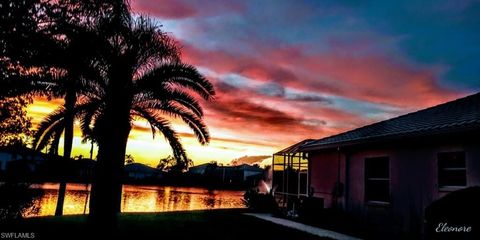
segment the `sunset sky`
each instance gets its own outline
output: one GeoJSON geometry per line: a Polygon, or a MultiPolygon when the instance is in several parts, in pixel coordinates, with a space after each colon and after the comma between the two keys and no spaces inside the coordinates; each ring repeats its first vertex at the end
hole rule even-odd
{"type": "MultiPolygon", "coordinates": [[[[480,91],[480,1],[403,1],[395,3],[391,1],[315,1],[244,0],[234,1],[212,0],[207,1],[165,0],[131,0],[134,12],[151,16],[183,46],[183,60],[196,66],[216,86],[217,94],[216,100],[205,104],[205,120],[210,129],[212,140],[208,146],[200,146],[185,125],[176,124],[189,155],[197,165],[214,160],[226,164],[236,157],[248,162],[260,161],[279,150],[306,138],[319,138],[437,104],[480,91]]],[[[135,156],[136,161],[155,166],[160,158],[172,154],[167,143],[159,135],[153,140],[147,124],[140,121],[135,123],[126,152],[135,156]]],[[[28,110],[35,123],[61,103],[60,100],[49,101],[38,99],[28,110]]],[[[82,154],[87,157],[89,146],[80,144],[80,132],[76,131],[74,155],[82,154]]]]}

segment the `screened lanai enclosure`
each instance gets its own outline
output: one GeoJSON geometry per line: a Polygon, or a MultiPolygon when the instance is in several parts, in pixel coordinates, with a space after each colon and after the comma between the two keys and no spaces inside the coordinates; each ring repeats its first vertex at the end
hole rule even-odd
{"type": "Polygon", "coordinates": [[[301,152],[301,147],[312,140],[305,140],[278,152],[273,155],[273,182],[272,186],[274,190],[275,197],[280,207],[289,210],[295,210],[298,206],[301,199],[309,195],[309,184],[308,157],[307,153],[301,152]]]}

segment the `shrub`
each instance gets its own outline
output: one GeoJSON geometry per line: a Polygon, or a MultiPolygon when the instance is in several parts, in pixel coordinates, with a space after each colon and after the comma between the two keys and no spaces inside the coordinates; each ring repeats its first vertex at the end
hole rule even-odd
{"type": "Polygon", "coordinates": [[[257,212],[261,212],[276,213],[278,212],[278,205],[273,195],[271,194],[259,193],[257,188],[251,188],[246,191],[244,195],[244,200],[243,198],[244,203],[248,208],[257,212]]]}
{"type": "Polygon", "coordinates": [[[35,199],[42,194],[40,189],[31,189],[30,184],[22,183],[12,183],[8,182],[6,183],[0,184],[0,196],[2,196],[0,199],[0,221],[5,221],[13,219],[21,218],[25,215],[37,213],[39,209],[35,205],[35,199]]]}

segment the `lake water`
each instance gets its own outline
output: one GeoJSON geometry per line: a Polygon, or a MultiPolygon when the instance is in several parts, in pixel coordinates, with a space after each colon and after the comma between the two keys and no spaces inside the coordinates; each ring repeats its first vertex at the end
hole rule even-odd
{"type": "MultiPolygon", "coordinates": [[[[242,201],[244,191],[218,190],[210,190],[202,188],[192,187],[149,186],[128,185],[124,185],[123,188],[121,208],[121,212],[158,212],[173,211],[196,210],[209,209],[232,208],[243,208],[245,207],[242,201]]],[[[87,198],[90,189],[84,184],[72,184],[68,183],[64,207],[64,214],[79,214],[88,213],[88,202],[87,198]],[[85,203],[87,200],[87,206],[85,210],[85,203]]],[[[39,188],[44,190],[41,196],[35,200],[35,204],[38,208],[38,212],[26,214],[26,217],[54,215],[58,193],[58,184],[45,183],[47,184],[34,184],[31,188],[39,188]]]]}

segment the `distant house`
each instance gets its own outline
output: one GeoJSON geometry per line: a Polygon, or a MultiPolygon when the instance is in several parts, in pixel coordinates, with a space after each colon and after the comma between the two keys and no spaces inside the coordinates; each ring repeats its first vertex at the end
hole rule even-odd
{"type": "Polygon", "coordinates": [[[41,153],[25,147],[0,147],[0,171],[5,172],[10,166],[19,165],[23,165],[28,168],[29,171],[35,171],[38,165],[49,157],[45,154],[41,153]]]}
{"type": "Polygon", "coordinates": [[[1,149],[0,150],[0,169],[1,171],[5,171],[7,166],[7,163],[13,160],[15,160],[17,159],[17,155],[13,152],[8,149],[3,148],[1,149]]]}
{"type": "Polygon", "coordinates": [[[94,160],[83,158],[80,159],[71,161],[72,176],[80,181],[89,181],[93,180],[93,176],[95,171],[96,163],[98,163],[94,160]]]}
{"type": "Polygon", "coordinates": [[[241,164],[243,165],[235,166],[235,169],[241,173],[243,181],[247,181],[247,179],[254,177],[262,176],[264,174],[265,170],[259,167],[246,164],[241,164]]]}
{"type": "Polygon", "coordinates": [[[163,175],[162,174],[160,170],[140,163],[132,163],[124,166],[124,171],[126,175],[129,179],[136,180],[141,180],[159,178],[163,175]]]}
{"type": "Polygon", "coordinates": [[[207,163],[203,164],[191,167],[188,170],[189,173],[195,175],[204,175],[206,171],[210,164],[211,163],[207,163]]]}
{"type": "Polygon", "coordinates": [[[211,184],[229,185],[242,186],[253,186],[258,183],[258,180],[262,177],[264,173],[264,169],[259,167],[246,164],[235,166],[225,166],[209,163],[193,166],[195,167],[190,167],[188,173],[201,179],[202,178],[211,182],[211,184]]]}
{"type": "Polygon", "coordinates": [[[339,208],[377,231],[383,231],[395,234],[422,232],[425,208],[438,199],[453,191],[480,184],[480,92],[467,97],[339,134],[317,140],[305,140],[273,155],[273,184],[276,189],[275,196],[284,207],[291,206],[295,199],[310,196],[321,200],[324,208],[339,208]]]}
{"type": "Polygon", "coordinates": [[[0,147],[0,177],[7,177],[12,178],[18,181],[32,180],[35,181],[50,181],[55,182],[63,179],[74,182],[77,181],[83,182],[92,180],[94,169],[96,161],[88,159],[83,159],[75,160],[71,159],[67,161],[61,156],[43,153],[26,147],[0,147]]]}

